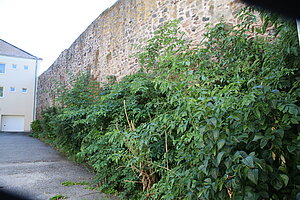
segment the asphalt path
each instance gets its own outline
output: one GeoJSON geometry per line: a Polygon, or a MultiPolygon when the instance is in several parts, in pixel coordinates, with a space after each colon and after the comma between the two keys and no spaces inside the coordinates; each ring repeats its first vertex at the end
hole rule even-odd
{"type": "Polygon", "coordinates": [[[81,165],[72,162],[52,148],[48,145],[36,139],[31,137],[24,133],[6,133],[0,132],[0,200],[9,198],[4,196],[8,194],[16,195],[21,199],[46,200],[57,195],[62,195],[67,197],[72,200],[87,200],[91,199],[98,200],[118,199],[116,197],[112,197],[96,191],[85,189],[86,186],[79,185],[71,186],[64,186],[60,183],[67,181],[78,182],[87,181],[91,182],[94,174],[81,165]]]}

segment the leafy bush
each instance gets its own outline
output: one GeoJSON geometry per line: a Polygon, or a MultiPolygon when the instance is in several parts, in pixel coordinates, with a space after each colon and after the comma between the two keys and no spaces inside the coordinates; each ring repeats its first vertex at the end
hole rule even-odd
{"type": "Polygon", "coordinates": [[[139,199],[294,199],[300,189],[300,148],[299,105],[300,89],[299,66],[300,62],[296,28],[294,22],[282,22],[280,18],[265,14],[261,15],[265,23],[259,28],[254,25],[255,17],[248,9],[240,15],[242,22],[235,26],[230,26],[222,22],[209,29],[205,36],[205,40],[198,46],[193,46],[191,42],[186,41],[176,22],[170,22],[156,32],[142,52],[137,56],[144,71],[127,77],[117,83],[113,81],[100,89],[87,77],[76,81],[72,89],[67,89],[61,97],[64,107],[50,112],[44,112],[42,126],[46,135],[77,156],[82,161],[88,162],[97,172],[97,179],[103,191],[118,192],[123,198],[139,199]],[[267,29],[272,24],[276,29],[275,33],[270,35],[267,29]]]}
{"type": "Polygon", "coordinates": [[[42,131],[41,122],[38,120],[34,120],[31,124],[31,129],[33,133],[38,133],[42,131]]]}
{"type": "Polygon", "coordinates": [[[98,91],[99,84],[94,81],[92,81],[88,75],[84,73],[74,79],[72,83],[73,87],[69,88],[63,85],[58,88],[59,95],[57,99],[61,107],[51,107],[43,111],[42,114],[41,125],[43,130],[39,133],[38,137],[42,138],[51,143],[58,148],[70,155],[74,155],[80,150],[82,139],[86,136],[90,129],[89,125],[81,121],[84,119],[89,111],[88,107],[96,101],[97,96],[96,91],[98,91]]]}

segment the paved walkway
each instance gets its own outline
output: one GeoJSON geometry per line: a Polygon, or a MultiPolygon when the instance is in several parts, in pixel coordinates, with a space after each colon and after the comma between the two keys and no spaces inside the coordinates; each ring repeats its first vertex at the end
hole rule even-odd
{"type": "Polygon", "coordinates": [[[40,200],[47,200],[56,195],[63,195],[72,200],[84,200],[93,199],[102,200],[117,199],[95,191],[84,189],[87,186],[63,186],[61,183],[65,181],[71,181],[75,182],[88,181],[92,180],[93,174],[89,172],[83,167],[68,160],[51,147],[36,139],[28,136],[28,134],[20,133],[0,133],[0,196],[2,191],[8,191],[13,194],[25,196],[29,199],[40,200]]]}

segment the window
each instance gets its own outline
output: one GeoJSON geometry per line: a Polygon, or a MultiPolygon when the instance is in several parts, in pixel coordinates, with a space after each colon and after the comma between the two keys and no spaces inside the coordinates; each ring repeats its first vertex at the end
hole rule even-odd
{"type": "Polygon", "coordinates": [[[16,64],[12,64],[12,69],[17,69],[17,65],[16,64]]]}
{"type": "Polygon", "coordinates": [[[27,88],[22,88],[22,93],[27,93],[27,88]]]}
{"type": "Polygon", "coordinates": [[[5,64],[0,64],[0,74],[4,74],[5,72],[5,64]]]}
{"type": "Polygon", "coordinates": [[[15,92],[16,91],[15,87],[10,87],[10,92],[15,92]]]}
{"type": "Polygon", "coordinates": [[[4,91],[3,93],[3,87],[0,87],[0,98],[4,97],[3,96],[4,91]]]}
{"type": "Polygon", "coordinates": [[[24,66],[24,70],[28,70],[29,68],[29,66],[25,65],[24,66]]]}

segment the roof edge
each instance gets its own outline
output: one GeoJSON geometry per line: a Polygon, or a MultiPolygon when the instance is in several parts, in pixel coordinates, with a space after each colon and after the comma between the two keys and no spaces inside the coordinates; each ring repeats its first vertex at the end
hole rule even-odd
{"type": "Polygon", "coordinates": [[[4,54],[0,53],[0,56],[12,57],[17,58],[27,59],[36,60],[44,60],[42,58],[36,57],[35,56],[30,58],[30,57],[15,56],[10,55],[6,54],[4,54]]]}
{"type": "MultiPolygon", "coordinates": [[[[42,60],[42,59],[38,57],[33,55],[22,49],[17,47],[14,45],[13,45],[10,43],[0,38],[1,41],[19,50],[32,57],[35,59],[42,60]]],[[[8,56],[7,54],[6,56],[8,56]]]]}

